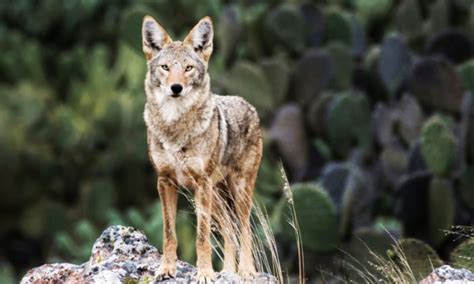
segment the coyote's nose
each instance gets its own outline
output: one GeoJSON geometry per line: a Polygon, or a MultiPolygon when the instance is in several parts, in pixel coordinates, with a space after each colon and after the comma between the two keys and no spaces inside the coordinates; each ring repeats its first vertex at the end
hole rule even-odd
{"type": "Polygon", "coordinates": [[[172,84],[174,85],[170,85],[172,86],[170,87],[173,93],[175,94],[179,94],[182,90],[183,89],[182,85],[178,84],[172,84]]]}

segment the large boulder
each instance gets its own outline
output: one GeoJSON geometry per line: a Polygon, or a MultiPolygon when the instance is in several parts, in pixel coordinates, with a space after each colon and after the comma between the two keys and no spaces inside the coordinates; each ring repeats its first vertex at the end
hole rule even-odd
{"type": "Polygon", "coordinates": [[[474,282],[474,273],[466,269],[455,269],[448,265],[444,265],[432,271],[433,272],[420,282],[421,284],[436,283],[470,283],[474,282]]]}
{"type": "MultiPolygon", "coordinates": [[[[157,271],[161,261],[161,255],[155,247],[149,244],[146,236],[140,231],[134,228],[116,225],[107,228],[94,243],[89,261],[80,265],[64,263],[58,264],[46,264],[28,271],[21,281],[21,284],[62,283],[190,283],[195,282],[193,278],[196,273],[196,267],[182,261],[177,262],[177,278],[159,282],[155,280],[157,271]]],[[[230,273],[217,273],[215,283],[240,283],[238,275],[230,273]]],[[[266,273],[259,273],[252,283],[277,283],[276,278],[266,273]]]]}

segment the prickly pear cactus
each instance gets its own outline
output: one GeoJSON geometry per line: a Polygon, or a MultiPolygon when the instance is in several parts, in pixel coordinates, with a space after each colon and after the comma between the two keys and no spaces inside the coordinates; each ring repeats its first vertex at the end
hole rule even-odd
{"type": "Polygon", "coordinates": [[[335,95],[329,92],[325,92],[320,94],[317,98],[310,102],[309,108],[307,111],[307,116],[306,118],[308,122],[311,131],[318,136],[322,136],[326,130],[326,126],[325,121],[326,110],[328,106],[334,97],[335,95]]]}
{"type": "Polygon", "coordinates": [[[450,9],[449,4],[449,0],[438,0],[429,6],[429,19],[427,24],[430,33],[434,33],[442,31],[449,27],[449,15],[450,9]]]}
{"type": "Polygon", "coordinates": [[[437,109],[454,113],[459,113],[461,108],[465,93],[465,87],[462,79],[452,62],[443,56],[432,56],[420,59],[414,64],[412,73],[409,82],[410,90],[422,105],[437,109]]]}
{"type": "Polygon", "coordinates": [[[223,83],[224,87],[229,95],[241,96],[249,101],[253,105],[256,107],[260,115],[264,116],[274,109],[275,105],[275,99],[272,97],[270,85],[261,67],[249,62],[238,62],[229,72],[225,77],[223,83]]]}
{"type": "Polygon", "coordinates": [[[388,251],[391,258],[393,258],[395,262],[399,264],[406,273],[414,277],[418,281],[423,279],[432,272],[434,268],[440,267],[443,263],[435,251],[428,245],[420,240],[407,238],[409,239],[401,239],[394,247],[394,249],[388,251]]]}
{"type": "Polygon", "coordinates": [[[444,240],[447,230],[450,230],[452,225],[454,224],[455,204],[454,195],[454,191],[452,187],[451,181],[444,179],[434,177],[430,183],[429,196],[429,222],[431,238],[434,244],[439,245],[444,240]]]}
{"type": "Polygon", "coordinates": [[[266,18],[264,24],[267,38],[270,46],[280,46],[292,52],[300,52],[304,48],[305,42],[305,24],[304,19],[297,6],[290,4],[282,4],[271,11],[266,18]]]}
{"type": "Polygon", "coordinates": [[[224,60],[227,61],[234,53],[236,49],[238,41],[241,39],[244,28],[241,14],[239,10],[236,5],[229,5],[224,8],[222,13],[216,26],[216,40],[218,43],[220,48],[220,52],[224,60]]]}
{"type": "Polygon", "coordinates": [[[414,0],[408,0],[401,2],[397,9],[395,19],[395,25],[400,32],[405,35],[411,40],[415,40],[418,37],[422,35],[423,20],[419,6],[418,1],[414,0]]]}
{"type": "Polygon", "coordinates": [[[474,94],[474,59],[471,59],[465,63],[460,66],[459,66],[457,70],[463,80],[464,84],[471,93],[472,94],[474,94]]]}
{"type": "Polygon", "coordinates": [[[470,165],[468,165],[465,170],[463,175],[461,179],[461,188],[460,186],[461,199],[462,203],[472,212],[474,212],[474,166],[470,165]]]}
{"type": "Polygon", "coordinates": [[[386,231],[369,227],[367,228],[360,228],[355,231],[349,243],[347,250],[348,255],[344,261],[349,264],[347,268],[348,278],[358,283],[363,283],[364,281],[357,272],[360,271],[369,271],[373,274],[379,274],[373,263],[377,263],[375,255],[387,258],[384,253],[393,246],[394,240],[386,231]]]}
{"type": "Polygon", "coordinates": [[[471,271],[474,271],[474,239],[471,238],[463,242],[458,246],[457,246],[451,254],[450,259],[454,267],[459,268],[463,268],[467,269],[471,271]]]}
{"type": "Polygon", "coordinates": [[[292,94],[295,100],[302,105],[305,105],[316,99],[319,93],[325,88],[326,88],[332,78],[333,70],[331,58],[326,50],[316,49],[312,49],[308,51],[296,62],[293,77],[293,89],[292,94]]]}
{"type": "Polygon", "coordinates": [[[368,101],[365,95],[359,94],[342,93],[337,95],[331,102],[327,111],[326,122],[327,120],[327,137],[331,147],[338,157],[346,157],[352,147],[354,142],[366,149],[370,146],[369,133],[370,114],[368,101]]]}
{"type": "Polygon", "coordinates": [[[383,255],[387,249],[391,248],[394,242],[393,238],[389,234],[388,232],[378,229],[368,227],[370,228],[360,228],[355,231],[352,237],[350,244],[350,251],[355,258],[365,263],[369,261],[373,261],[374,257],[371,251],[379,255],[383,255]]]}
{"type": "Polygon", "coordinates": [[[350,15],[346,12],[338,8],[330,7],[325,12],[325,24],[324,28],[325,38],[326,42],[339,42],[351,47],[352,37],[352,33],[350,15]]]}
{"type": "Polygon", "coordinates": [[[364,19],[365,23],[369,24],[373,21],[379,20],[387,15],[390,11],[393,5],[394,0],[355,0],[354,3],[357,14],[361,16],[364,19]]]}
{"type": "Polygon", "coordinates": [[[390,36],[385,38],[382,44],[380,56],[378,62],[378,68],[382,81],[393,98],[396,92],[409,76],[412,68],[412,61],[410,52],[404,40],[399,36],[390,36]]]}
{"type": "Polygon", "coordinates": [[[295,231],[293,227],[294,220],[291,206],[294,206],[302,240],[303,246],[311,250],[319,252],[327,252],[335,250],[339,241],[338,228],[335,207],[327,193],[318,185],[301,183],[292,186],[292,190],[293,200],[289,202],[286,198],[281,201],[277,211],[280,232],[286,237],[293,240],[295,239],[295,231]]]}
{"type": "Polygon", "coordinates": [[[338,42],[334,42],[327,46],[328,54],[330,55],[333,68],[333,75],[330,82],[330,87],[336,90],[345,90],[349,88],[352,82],[353,67],[353,62],[351,52],[348,47],[338,42]]]}
{"type": "Polygon", "coordinates": [[[272,59],[263,60],[260,65],[270,85],[272,96],[276,104],[281,104],[284,100],[288,92],[289,83],[289,79],[291,75],[291,71],[288,62],[283,58],[274,58],[272,59]]]}
{"type": "Polygon", "coordinates": [[[456,154],[456,141],[454,136],[445,121],[439,116],[433,116],[423,125],[421,137],[421,152],[426,163],[431,172],[440,176],[448,174],[452,169],[456,154]]]}

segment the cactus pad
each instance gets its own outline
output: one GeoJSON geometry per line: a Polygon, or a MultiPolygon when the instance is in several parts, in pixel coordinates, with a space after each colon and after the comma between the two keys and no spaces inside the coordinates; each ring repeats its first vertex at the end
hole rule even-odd
{"type": "Polygon", "coordinates": [[[350,150],[354,142],[366,149],[369,147],[369,132],[370,114],[368,101],[365,95],[361,94],[353,94],[343,93],[336,96],[331,102],[327,111],[326,122],[327,120],[327,137],[333,151],[340,157],[346,157],[350,150]]]}
{"type": "Polygon", "coordinates": [[[249,62],[238,62],[229,72],[224,79],[224,87],[229,95],[240,96],[248,100],[251,104],[255,106],[261,115],[265,115],[273,109],[275,105],[275,101],[271,94],[271,87],[261,67],[249,62]]]}
{"type": "Polygon", "coordinates": [[[423,125],[421,137],[421,151],[424,159],[430,171],[437,175],[445,175],[450,172],[456,157],[456,141],[454,136],[445,121],[439,116],[433,116],[423,125]]]}
{"type": "Polygon", "coordinates": [[[404,41],[398,36],[390,36],[385,38],[382,44],[381,51],[378,63],[378,69],[382,80],[385,86],[391,95],[394,96],[396,92],[409,76],[412,68],[412,61],[410,52],[404,41]]]}
{"type": "MultiPolygon", "coordinates": [[[[312,184],[297,184],[292,186],[293,204],[296,211],[296,216],[298,220],[303,246],[311,250],[321,252],[326,252],[335,250],[339,240],[335,208],[329,196],[320,186],[312,184]]],[[[295,239],[295,233],[293,227],[289,222],[292,222],[292,211],[285,198],[283,201],[283,206],[279,206],[279,223],[282,234],[288,238],[295,239]]]]}
{"type": "Polygon", "coordinates": [[[433,178],[431,181],[429,193],[429,220],[431,240],[438,246],[445,239],[446,231],[451,229],[451,227],[454,223],[455,206],[454,191],[449,180],[438,178],[433,178]]]}
{"type": "Polygon", "coordinates": [[[474,239],[471,238],[463,242],[458,246],[457,246],[451,254],[450,259],[453,264],[454,267],[459,268],[464,268],[469,270],[474,271],[474,239]]]}
{"type": "Polygon", "coordinates": [[[405,272],[410,274],[418,281],[423,279],[432,272],[434,268],[440,267],[443,263],[437,254],[430,246],[423,242],[419,240],[415,239],[401,239],[396,245],[394,249],[394,253],[391,257],[395,257],[395,261],[402,266],[403,269],[407,268],[405,264],[408,264],[410,270],[405,272]]]}

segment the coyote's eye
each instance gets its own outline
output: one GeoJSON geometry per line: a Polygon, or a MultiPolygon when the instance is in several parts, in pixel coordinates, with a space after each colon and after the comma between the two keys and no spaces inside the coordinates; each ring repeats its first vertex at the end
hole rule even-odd
{"type": "Polygon", "coordinates": [[[166,71],[169,71],[169,69],[168,65],[161,65],[161,68],[166,71]]]}
{"type": "Polygon", "coordinates": [[[187,67],[186,65],[185,71],[187,72],[191,71],[194,67],[190,65],[188,65],[187,67]]]}

